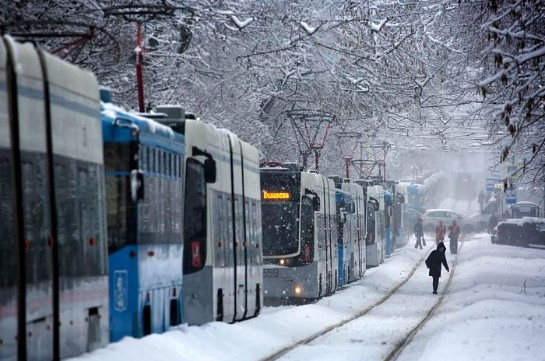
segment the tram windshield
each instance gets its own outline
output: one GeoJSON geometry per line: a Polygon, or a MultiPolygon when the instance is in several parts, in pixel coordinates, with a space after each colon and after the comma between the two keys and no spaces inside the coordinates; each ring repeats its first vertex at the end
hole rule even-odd
{"type": "Polygon", "coordinates": [[[263,232],[263,252],[264,256],[282,256],[297,253],[299,249],[298,224],[299,208],[299,204],[295,202],[278,202],[272,203],[262,202],[263,232]]]}

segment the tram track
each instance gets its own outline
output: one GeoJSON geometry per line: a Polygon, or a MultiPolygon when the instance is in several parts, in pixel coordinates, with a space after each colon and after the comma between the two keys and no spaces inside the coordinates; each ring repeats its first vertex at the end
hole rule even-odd
{"type": "MultiPolygon", "coordinates": [[[[319,331],[278,351],[273,354],[261,359],[263,361],[268,361],[277,360],[283,356],[300,347],[308,344],[332,331],[357,320],[363,317],[390,299],[402,287],[412,278],[416,271],[422,264],[430,252],[426,252],[422,258],[416,263],[405,278],[400,282],[378,301],[372,304],[348,319],[344,320],[319,331]]],[[[395,346],[386,356],[385,360],[390,361],[396,360],[397,358],[418,332],[433,316],[435,312],[441,305],[448,291],[456,269],[458,254],[455,259],[450,268],[449,277],[446,285],[438,300],[431,309],[427,312],[422,320],[414,327],[408,331],[404,337],[395,342],[395,346]]],[[[463,240],[460,240],[459,252],[463,247],[463,240]]]]}
{"type": "Polygon", "coordinates": [[[263,361],[271,361],[276,360],[300,346],[305,345],[326,334],[332,331],[364,316],[374,309],[382,304],[390,298],[398,290],[410,280],[416,271],[424,261],[429,254],[425,253],[410,271],[408,275],[383,297],[379,300],[351,317],[317,332],[278,351],[273,354],[261,359],[263,361]]]}
{"type": "MultiPolygon", "coordinates": [[[[397,360],[403,351],[410,343],[414,337],[427,323],[433,316],[435,312],[442,304],[449,290],[451,283],[456,271],[456,267],[458,262],[458,253],[457,254],[450,270],[448,280],[443,292],[434,306],[430,309],[422,320],[413,328],[409,331],[403,339],[398,342],[396,346],[388,355],[383,361],[392,361],[397,360]]],[[[458,252],[463,248],[464,241],[461,239],[458,252]]]]}

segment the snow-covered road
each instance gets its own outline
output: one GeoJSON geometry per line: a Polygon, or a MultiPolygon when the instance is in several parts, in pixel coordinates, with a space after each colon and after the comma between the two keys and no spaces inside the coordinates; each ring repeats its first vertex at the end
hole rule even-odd
{"type": "Polygon", "coordinates": [[[420,322],[436,304],[444,290],[449,275],[444,269],[442,276],[438,295],[432,294],[432,284],[426,265],[422,262],[415,273],[407,282],[382,304],[374,308],[366,315],[326,334],[307,345],[301,346],[279,359],[284,361],[307,360],[382,360],[387,357],[413,328],[417,326],[420,322]]]}
{"type": "MultiPolygon", "coordinates": [[[[545,344],[542,339],[545,332],[545,251],[504,246],[491,245],[488,235],[476,235],[466,242],[459,255],[459,265],[446,298],[433,317],[400,355],[400,360],[435,360],[439,358],[457,360],[545,360],[545,344]]],[[[263,359],[294,343],[350,318],[382,299],[394,286],[404,280],[412,269],[431,249],[430,242],[427,251],[415,250],[410,242],[404,249],[399,250],[380,267],[369,270],[362,280],[314,304],[294,307],[267,308],[258,318],[235,324],[213,323],[198,327],[177,327],[162,335],[152,335],[139,340],[127,338],[104,349],[82,356],[77,360],[235,360],[239,361],[263,359]]],[[[385,358],[385,346],[392,344],[393,340],[418,323],[424,312],[432,306],[438,296],[431,294],[431,280],[424,265],[419,267],[413,277],[398,291],[399,295],[386,301],[371,311],[359,321],[352,322],[323,336],[312,343],[283,356],[287,360],[306,359],[346,360],[379,360],[385,358]]],[[[445,286],[448,275],[445,271],[440,284],[440,291],[445,286]]],[[[451,255],[446,255],[450,265],[454,259],[451,255]]]]}

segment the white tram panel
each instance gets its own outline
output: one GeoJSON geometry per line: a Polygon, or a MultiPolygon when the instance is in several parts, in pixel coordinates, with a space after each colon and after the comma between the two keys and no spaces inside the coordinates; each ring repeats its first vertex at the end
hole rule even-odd
{"type": "Polygon", "coordinates": [[[246,318],[258,315],[263,305],[263,278],[262,237],[261,208],[260,174],[259,173],[259,151],[253,146],[239,139],[243,163],[243,168],[244,194],[245,198],[244,205],[245,232],[243,246],[245,250],[246,268],[246,305],[244,318],[246,318]]]}
{"type": "MultiPolygon", "coordinates": [[[[184,320],[190,324],[201,324],[213,321],[221,321],[232,322],[257,315],[261,307],[262,297],[262,272],[256,271],[262,264],[246,265],[244,245],[252,244],[261,253],[261,233],[259,197],[259,178],[257,172],[258,153],[255,148],[239,139],[232,133],[193,119],[185,119],[186,156],[204,163],[206,156],[193,154],[194,147],[210,154],[216,165],[216,181],[206,184],[207,199],[206,204],[206,254],[204,266],[199,271],[184,275],[184,320]],[[253,239],[245,240],[243,236],[245,219],[242,204],[242,156],[244,163],[244,187],[247,201],[255,206],[255,222],[260,222],[253,229],[253,239]]],[[[261,262],[261,254],[255,257],[257,262],[261,262]]]]}
{"type": "Polygon", "coordinates": [[[384,261],[385,251],[384,226],[384,213],[383,211],[385,206],[384,199],[384,191],[382,186],[376,185],[367,187],[367,234],[366,243],[367,267],[375,267],[380,265],[384,261]],[[374,208],[374,202],[378,205],[374,208]]]}
{"type": "MultiPolygon", "coordinates": [[[[102,201],[104,192],[102,140],[97,82],[93,75],[37,49],[31,43],[19,44],[7,35],[5,40],[12,53],[16,80],[19,138],[23,168],[23,203],[34,202],[37,207],[44,207],[49,201],[57,209],[59,262],[60,358],[74,356],[107,344],[108,311],[106,261],[99,247],[105,247],[105,212],[102,201]],[[75,214],[67,208],[75,204],[79,183],[70,188],[70,204],[63,202],[61,190],[68,189],[59,184],[72,181],[67,174],[56,171],[61,164],[69,164],[72,170],[83,168],[87,171],[92,168],[95,177],[88,184],[100,184],[99,194],[91,201],[93,213],[87,217],[83,214],[75,214]],[[48,190],[34,187],[39,183],[45,187],[44,178],[47,174],[45,167],[47,150],[45,93],[46,85],[50,91],[49,96],[53,158],[55,173],[56,200],[48,200],[48,190]],[[102,225],[97,228],[90,226],[80,232],[72,233],[63,224],[63,211],[89,225],[96,222],[102,225]],[[81,272],[74,272],[76,268],[72,254],[92,254],[99,264],[78,265],[81,272]],[[91,219],[100,214],[100,220],[91,219]],[[74,146],[65,146],[72,141],[74,146]],[[68,123],[70,134],[66,134],[68,123]],[[88,272],[92,265],[97,266],[88,272]]],[[[40,239],[31,247],[44,250],[40,262],[45,269],[43,275],[27,272],[27,278],[32,277],[27,283],[27,332],[35,336],[26,340],[29,353],[35,351],[45,355],[50,354],[51,341],[46,340],[52,334],[51,283],[51,275],[46,274],[51,261],[44,245],[49,235],[40,234],[40,239]]],[[[45,219],[27,220],[43,230],[51,228],[45,219]]]]}
{"type": "Polygon", "coordinates": [[[221,137],[218,131],[210,125],[192,120],[185,120],[186,158],[195,158],[201,161],[205,160],[205,156],[193,156],[193,146],[198,147],[211,153],[216,161],[216,173],[221,182],[207,184],[207,227],[212,225],[215,218],[210,210],[217,209],[219,214],[224,214],[225,219],[221,223],[222,227],[212,235],[208,231],[206,237],[206,253],[204,266],[200,271],[184,275],[183,305],[184,313],[184,320],[189,324],[200,324],[212,321],[217,318],[230,316],[232,319],[232,311],[234,307],[234,289],[232,280],[234,276],[233,268],[229,267],[233,263],[231,235],[231,227],[227,228],[229,223],[227,215],[231,212],[228,202],[231,192],[229,153],[229,145],[227,137],[221,137]],[[223,310],[218,310],[218,295],[222,300],[223,310]],[[223,260],[218,255],[212,256],[217,248],[223,255],[223,260]],[[225,232],[220,238],[219,232],[225,232]]]}
{"type": "MultiPolygon", "coordinates": [[[[63,177],[67,178],[66,169],[70,168],[71,180],[81,176],[82,171],[90,179],[98,178],[99,189],[85,190],[80,183],[77,191],[83,193],[87,191],[95,194],[85,194],[88,209],[98,209],[102,221],[88,219],[92,214],[85,214],[85,208],[80,215],[82,229],[78,240],[82,245],[84,254],[95,253],[92,266],[95,270],[78,286],[67,286],[73,281],[70,267],[61,266],[60,289],[61,355],[63,350],[69,351],[72,356],[106,344],[108,340],[108,322],[109,318],[107,265],[106,250],[96,249],[101,245],[107,247],[105,239],[99,239],[97,234],[83,234],[88,230],[97,229],[100,223],[103,227],[101,234],[106,235],[105,188],[103,176],[102,126],[100,115],[100,103],[97,80],[91,72],[84,71],[47,53],[43,52],[49,85],[51,110],[51,126],[55,167],[55,184],[63,177]],[[76,338],[92,340],[98,331],[98,340],[90,341],[88,348],[75,350],[71,339],[76,338]],[[73,318],[90,320],[87,322],[72,322],[73,318]],[[78,166],[78,174],[71,168],[78,166]]],[[[71,198],[72,194],[67,192],[64,196],[57,191],[57,208],[63,207],[67,199],[71,198]]],[[[64,253],[63,259],[71,250],[70,246],[59,244],[59,252],[64,253]]],[[[75,241],[68,237],[66,241],[75,241]]],[[[63,189],[61,184],[57,189],[63,189]]]]}

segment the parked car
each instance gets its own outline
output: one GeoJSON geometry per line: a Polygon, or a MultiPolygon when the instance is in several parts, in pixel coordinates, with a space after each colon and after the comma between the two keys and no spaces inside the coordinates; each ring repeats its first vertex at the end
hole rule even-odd
{"type": "Polygon", "coordinates": [[[439,221],[443,221],[443,223],[447,228],[451,225],[453,220],[456,220],[460,227],[461,233],[467,233],[472,232],[476,229],[473,223],[460,214],[452,210],[448,209],[430,209],[423,214],[424,219],[423,223],[425,232],[435,232],[435,228],[439,221]]]}
{"type": "Polygon", "coordinates": [[[535,203],[527,201],[522,201],[517,203],[514,205],[510,206],[509,210],[511,214],[512,218],[535,217],[540,217],[540,206],[535,203]]]}
{"type": "Polygon", "coordinates": [[[534,246],[539,247],[545,247],[545,218],[529,217],[524,217],[521,219],[509,219],[498,224],[497,229],[497,235],[493,239],[493,243],[524,247],[534,246]]]}

